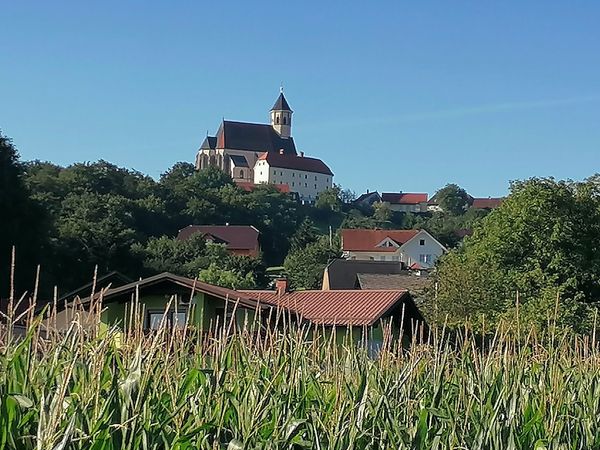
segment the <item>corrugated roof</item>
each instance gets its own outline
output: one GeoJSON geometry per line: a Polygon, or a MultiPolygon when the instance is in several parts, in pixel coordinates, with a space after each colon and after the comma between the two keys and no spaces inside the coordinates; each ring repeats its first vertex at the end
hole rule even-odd
{"type": "Polygon", "coordinates": [[[280,149],[284,149],[284,153],[295,155],[296,151],[293,137],[283,138],[275,131],[271,125],[229,121],[223,121],[217,133],[217,139],[216,148],[221,149],[229,149],[242,150],[256,152],[275,152],[279,153],[280,149]]]}
{"type": "Polygon", "coordinates": [[[256,298],[260,302],[287,309],[316,324],[350,326],[369,326],[374,324],[387,313],[394,308],[404,303],[407,309],[406,316],[411,316],[418,320],[423,319],[414,302],[406,290],[346,290],[314,291],[292,291],[281,296],[275,291],[240,291],[256,298]]]}
{"type": "Polygon", "coordinates": [[[294,155],[275,153],[264,153],[260,155],[259,160],[266,160],[270,167],[283,168],[316,173],[320,173],[333,176],[333,174],[327,165],[320,159],[294,155]]]}
{"type": "Polygon", "coordinates": [[[428,193],[382,193],[381,196],[383,202],[387,202],[391,204],[402,204],[413,205],[423,203],[428,201],[428,193]]]}
{"type": "MultiPolygon", "coordinates": [[[[104,303],[110,303],[111,298],[112,300],[127,294],[136,292],[136,290],[166,282],[187,288],[192,289],[196,292],[200,292],[211,295],[215,297],[236,302],[245,307],[256,307],[257,303],[253,297],[237,291],[212,285],[188,278],[172,274],[167,272],[165,272],[115,288],[107,290],[102,297],[104,303]]],[[[99,293],[94,297],[99,297],[99,293]]]]}
{"type": "Polygon", "coordinates": [[[397,250],[395,247],[376,247],[387,238],[391,239],[399,245],[401,245],[407,242],[418,234],[421,230],[380,230],[358,229],[344,229],[341,231],[342,243],[342,251],[362,251],[393,252],[397,250]]]}
{"type": "Polygon", "coordinates": [[[177,239],[182,240],[188,239],[192,234],[199,233],[216,237],[227,243],[227,248],[233,250],[252,250],[256,248],[258,244],[259,231],[252,226],[228,225],[219,226],[213,225],[191,225],[180,230],[177,239]]]}

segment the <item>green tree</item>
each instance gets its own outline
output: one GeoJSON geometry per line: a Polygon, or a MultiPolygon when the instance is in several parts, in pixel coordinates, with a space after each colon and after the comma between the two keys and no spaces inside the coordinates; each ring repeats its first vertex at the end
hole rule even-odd
{"type": "Polygon", "coordinates": [[[326,266],[331,260],[340,256],[340,252],[336,250],[340,246],[330,247],[328,237],[323,236],[316,242],[305,247],[289,253],[285,260],[284,265],[289,278],[290,284],[293,289],[319,289],[322,283],[323,273],[326,266]]]}
{"type": "Polygon", "coordinates": [[[251,289],[257,287],[252,273],[247,273],[245,276],[236,271],[221,268],[217,263],[211,263],[208,268],[201,270],[198,277],[200,281],[211,284],[231,289],[251,289]]]}
{"type": "Polygon", "coordinates": [[[297,251],[306,247],[307,246],[316,242],[320,236],[318,230],[315,226],[313,221],[307,217],[300,225],[292,237],[290,243],[290,251],[297,251]]]}
{"type": "Polygon", "coordinates": [[[581,332],[590,325],[591,306],[600,299],[600,201],[599,176],[581,182],[570,182],[536,178],[512,184],[510,197],[501,206],[475,225],[473,236],[465,239],[464,244],[441,259],[436,276],[438,294],[434,304],[440,318],[448,315],[453,323],[458,324],[468,320],[481,325],[483,316],[490,326],[503,318],[513,320],[518,316],[532,326],[543,327],[554,314],[556,298],[560,298],[558,322],[581,332]],[[520,306],[517,312],[517,296],[520,306]]]}
{"type": "Polygon", "coordinates": [[[339,185],[335,185],[331,188],[328,188],[320,193],[319,194],[316,200],[315,205],[317,208],[329,211],[338,212],[342,210],[342,201],[340,197],[341,189],[339,185]]]}
{"type": "Polygon", "coordinates": [[[41,262],[41,246],[44,242],[45,234],[43,227],[44,219],[44,214],[38,203],[32,199],[24,179],[24,166],[20,163],[18,153],[11,140],[0,133],[0,211],[2,215],[0,222],[0,298],[4,298],[8,295],[10,288],[10,267],[12,247],[16,247],[17,257],[16,295],[34,283],[35,268],[37,264],[41,262]]]}
{"type": "Polygon", "coordinates": [[[436,192],[434,198],[442,210],[450,214],[457,215],[463,214],[470,205],[471,199],[466,191],[457,185],[455,184],[447,184],[446,186],[436,192]]]}
{"type": "Polygon", "coordinates": [[[373,205],[374,212],[373,213],[373,217],[377,222],[382,223],[389,222],[392,217],[393,213],[388,202],[378,202],[373,205]]]}

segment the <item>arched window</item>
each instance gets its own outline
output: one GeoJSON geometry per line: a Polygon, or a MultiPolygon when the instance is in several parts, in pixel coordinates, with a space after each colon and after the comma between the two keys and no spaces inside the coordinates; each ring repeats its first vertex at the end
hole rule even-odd
{"type": "Polygon", "coordinates": [[[244,178],[244,171],[242,170],[240,170],[239,175],[240,178],[244,178]]]}
{"type": "Polygon", "coordinates": [[[277,125],[280,124],[280,120],[279,116],[276,116],[276,123],[277,125]]]}
{"type": "Polygon", "coordinates": [[[212,167],[216,166],[216,159],[214,155],[211,155],[209,158],[209,166],[212,167]]]}
{"type": "Polygon", "coordinates": [[[287,125],[287,118],[285,115],[283,118],[283,124],[286,125],[287,125]]]}

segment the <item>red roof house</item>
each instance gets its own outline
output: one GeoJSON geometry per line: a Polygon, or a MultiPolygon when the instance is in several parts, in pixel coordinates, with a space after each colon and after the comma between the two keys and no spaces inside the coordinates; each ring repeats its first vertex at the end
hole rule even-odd
{"type": "Polygon", "coordinates": [[[201,233],[207,241],[224,244],[229,252],[236,255],[245,256],[258,257],[260,252],[259,237],[259,232],[254,226],[225,225],[221,226],[207,225],[191,225],[179,231],[177,239],[184,240],[197,233],[201,233]]]}
{"type": "Polygon", "coordinates": [[[398,193],[381,193],[381,201],[384,202],[389,203],[392,210],[403,212],[427,212],[428,193],[406,193],[400,192],[398,193]]]}

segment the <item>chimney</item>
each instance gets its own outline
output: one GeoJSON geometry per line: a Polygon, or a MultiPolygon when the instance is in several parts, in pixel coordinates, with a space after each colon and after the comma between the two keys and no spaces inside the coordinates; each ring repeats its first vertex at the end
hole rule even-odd
{"type": "Polygon", "coordinates": [[[282,296],[286,293],[288,292],[288,282],[287,278],[278,278],[275,283],[276,289],[278,296],[282,296]]]}
{"type": "Polygon", "coordinates": [[[279,152],[280,155],[283,155],[284,153],[284,149],[280,149],[279,152]]]}
{"type": "Polygon", "coordinates": [[[304,152],[302,151],[300,151],[300,157],[304,157],[304,152]]]}

